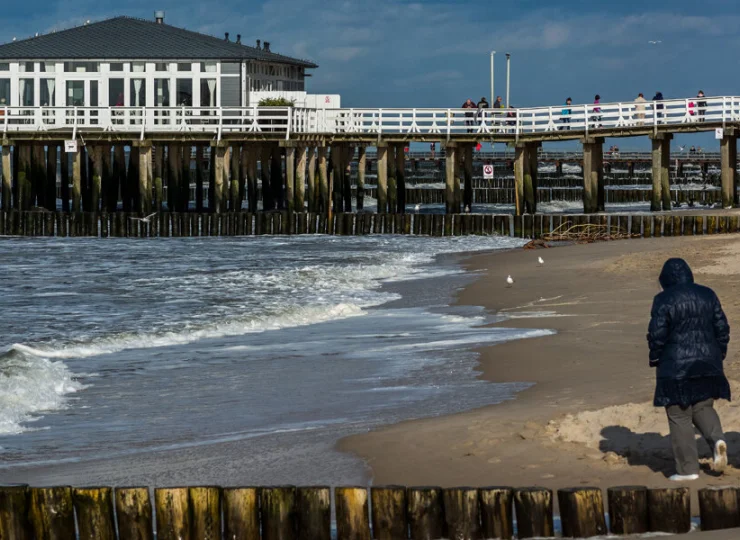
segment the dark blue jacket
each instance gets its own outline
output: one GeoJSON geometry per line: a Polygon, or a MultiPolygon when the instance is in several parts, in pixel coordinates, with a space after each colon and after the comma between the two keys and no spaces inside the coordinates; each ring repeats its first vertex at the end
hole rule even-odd
{"type": "Polygon", "coordinates": [[[654,298],[647,338],[650,351],[650,365],[657,368],[657,380],[654,401],[655,406],[679,405],[686,407],[707,399],[731,399],[729,384],[723,372],[723,361],[726,355],[730,334],[730,329],[719,300],[712,289],[694,283],[693,275],[689,266],[683,259],[673,258],[666,261],[659,278],[663,291],[654,298]]]}

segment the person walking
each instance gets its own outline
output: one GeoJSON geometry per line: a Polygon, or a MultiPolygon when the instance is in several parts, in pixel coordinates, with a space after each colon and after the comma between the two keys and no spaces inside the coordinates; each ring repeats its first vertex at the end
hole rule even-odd
{"type": "MultiPolygon", "coordinates": [[[[658,123],[660,123],[660,119],[664,118],[663,117],[663,113],[664,105],[663,103],[657,103],[655,106],[655,113],[658,119],[658,123]]],[[[654,102],[661,102],[664,98],[662,92],[658,91],[651,100],[654,102]]]]}
{"type": "Polygon", "coordinates": [[[696,109],[697,107],[698,121],[703,123],[705,120],[704,116],[706,111],[707,104],[703,90],[699,90],[697,96],[696,109]]]}
{"type": "MultiPolygon", "coordinates": [[[[466,126],[470,126],[474,125],[474,121],[475,113],[471,111],[472,112],[465,112],[466,121],[465,122],[466,126]]],[[[463,109],[476,109],[477,107],[475,103],[469,97],[462,106],[463,109]]],[[[467,129],[468,133],[472,133],[472,129],[467,129]]]]}
{"type": "Polygon", "coordinates": [[[656,382],[654,405],[666,409],[676,469],[676,473],[669,478],[674,481],[698,480],[699,467],[697,446],[695,441],[694,426],[699,430],[713,452],[713,470],[721,473],[727,465],[727,446],[719,418],[713,407],[714,399],[731,399],[730,385],[722,370],[730,337],[730,328],[718,297],[712,289],[695,283],[692,271],[684,259],[670,258],[665,263],[658,279],[663,291],[654,297],[647,337],[649,348],[649,365],[656,368],[656,382]]]}
{"type": "Polygon", "coordinates": [[[478,110],[477,111],[476,119],[479,124],[484,121],[486,117],[485,109],[488,109],[490,106],[485,97],[481,97],[480,101],[476,105],[478,110]]]}
{"type": "Polygon", "coordinates": [[[572,110],[570,107],[572,103],[572,98],[568,97],[565,102],[566,107],[562,109],[561,114],[561,121],[563,125],[558,130],[570,130],[570,117],[572,110]]]}
{"type": "Polygon", "coordinates": [[[601,114],[600,101],[600,95],[596,94],[594,100],[594,106],[593,111],[595,115],[592,118],[593,121],[597,123],[596,128],[602,127],[601,122],[602,118],[601,114]]]}
{"type": "Polygon", "coordinates": [[[644,97],[643,93],[638,93],[638,97],[634,100],[635,102],[635,116],[637,120],[636,125],[640,126],[644,125],[645,113],[645,106],[646,100],[644,97]]]}
{"type": "MultiPolygon", "coordinates": [[[[494,124],[502,125],[504,122],[503,118],[505,116],[503,112],[504,106],[502,99],[502,96],[497,96],[492,106],[493,109],[497,109],[497,111],[494,111],[494,124]]],[[[505,130],[501,127],[498,131],[502,132],[505,130]]]]}

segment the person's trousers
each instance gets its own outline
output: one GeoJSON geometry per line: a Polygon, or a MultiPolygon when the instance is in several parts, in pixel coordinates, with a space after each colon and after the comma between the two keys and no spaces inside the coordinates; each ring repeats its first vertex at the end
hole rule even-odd
{"type": "Polygon", "coordinates": [[[698,454],[694,426],[697,428],[713,452],[717,441],[724,440],[724,436],[719,418],[713,407],[714,399],[709,399],[685,408],[675,405],[666,408],[670,431],[670,437],[675,460],[677,473],[683,475],[698,474],[699,470],[698,454]]]}

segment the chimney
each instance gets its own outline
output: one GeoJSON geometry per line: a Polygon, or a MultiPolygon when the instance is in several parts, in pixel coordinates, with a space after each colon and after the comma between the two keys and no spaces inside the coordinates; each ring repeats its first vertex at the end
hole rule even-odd
{"type": "Polygon", "coordinates": [[[256,42],[256,47],[257,49],[261,49],[261,40],[257,39],[256,42]]]}
{"type": "Polygon", "coordinates": [[[266,52],[270,52],[270,43],[266,41],[264,43],[264,49],[266,52]]]}
{"type": "Polygon", "coordinates": [[[155,22],[158,24],[164,24],[165,12],[160,10],[154,12],[155,22]]]}
{"type": "Polygon", "coordinates": [[[241,44],[241,34],[237,34],[236,42],[237,44],[241,44]]]}

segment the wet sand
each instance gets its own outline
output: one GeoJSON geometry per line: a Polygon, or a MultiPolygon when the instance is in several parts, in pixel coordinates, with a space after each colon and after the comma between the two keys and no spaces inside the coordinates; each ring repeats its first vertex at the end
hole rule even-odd
{"type": "MultiPolygon", "coordinates": [[[[569,246],[534,251],[518,250],[504,253],[475,255],[467,263],[470,269],[481,272],[482,277],[459,293],[459,303],[485,306],[491,312],[508,313],[512,318],[500,326],[555,329],[556,335],[505,343],[480,350],[481,377],[492,382],[534,382],[533,387],[518,394],[515,400],[456,415],[406,422],[341,440],[338,448],[365,458],[372,470],[374,484],[437,485],[510,485],[515,486],[538,485],[554,488],[588,485],[605,487],[632,484],[655,487],[676,485],[666,477],[674,472],[664,412],[653,407],[654,371],[648,367],[646,333],[653,296],[660,290],[657,277],[666,257],[684,256],[695,271],[696,281],[714,287],[722,301],[733,331],[725,367],[730,380],[740,380],[740,351],[735,323],[740,319],[740,235],[717,237],[652,239],[569,246]],[[510,289],[504,285],[508,273],[517,281],[510,289]],[[537,255],[546,259],[543,268],[536,264],[537,255]]],[[[720,478],[704,472],[692,487],[738,484],[740,477],[740,407],[723,402],[720,411],[730,450],[730,468],[720,478]]],[[[701,441],[699,453],[708,458],[710,449],[701,441]]]]}

